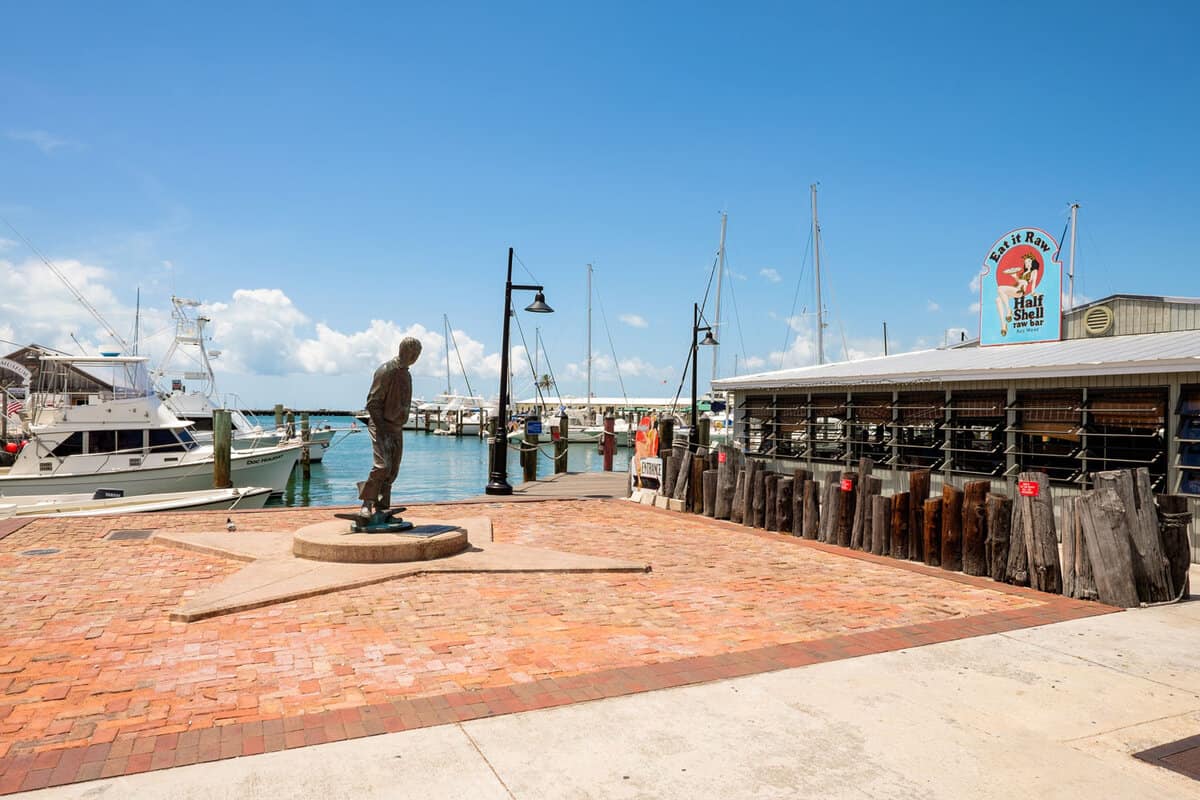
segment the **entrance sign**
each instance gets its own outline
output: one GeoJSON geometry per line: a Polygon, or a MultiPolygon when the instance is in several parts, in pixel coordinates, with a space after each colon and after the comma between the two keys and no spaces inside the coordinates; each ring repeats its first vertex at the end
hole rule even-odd
{"type": "Polygon", "coordinates": [[[1021,228],[1008,232],[992,246],[985,259],[980,281],[981,291],[980,344],[985,346],[1003,344],[1053,341],[1061,339],[1061,266],[1059,245],[1050,234],[1035,228],[1021,228]]]}

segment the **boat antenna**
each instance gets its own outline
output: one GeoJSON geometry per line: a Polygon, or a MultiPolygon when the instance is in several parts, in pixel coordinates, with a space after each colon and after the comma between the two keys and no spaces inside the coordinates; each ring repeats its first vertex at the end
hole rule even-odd
{"type": "Polygon", "coordinates": [[[56,266],[18,230],[12,224],[7,218],[0,216],[0,220],[34,253],[69,290],[80,304],[92,315],[105,331],[120,347],[123,352],[129,352],[129,345],[112,327],[93,305],[86,298],[68,279],[62,271],[56,266]]]}
{"type": "Polygon", "coordinates": [[[471,386],[469,380],[462,357],[452,330],[449,328],[448,317],[446,315],[446,321],[450,336],[450,342],[453,344],[456,356],[466,385],[468,397],[474,397],[473,391],[471,386]]]}
{"type": "Polygon", "coordinates": [[[817,209],[817,183],[810,184],[811,196],[812,226],[812,236],[814,249],[815,283],[817,323],[817,350],[818,364],[825,364],[824,345],[824,320],[821,287],[821,265],[820,232],[817,209]]]}
{"type": "Polygon", "coordinates": [[[452,393],[450,374],[450,331],[448,319],[448,315],[444,314],[444,341],[446,368],[446,376],[447,382],[446,395],[449,397],[452,393]]]}
{"type": "Polygon", "coordinates": [[[718,264],[713,329],[712,333],[718,341],[717,345],[713,346],[711,380],[718,379],[719,357],[719,341],[721,337],[720,327],[721,323],[721,293],[725,263],[725,249],[727,218],[727,212],[721,211],[721,229],[718,256],[718,264]]]}
{"type": "Polygon", "coordinates": [[[1070,207],[1071,220],[1071,234],[1069,256],[1069,308],[1074,309],[1075,262],[1077,217],[1080,203],[1072,203],[1070,207]]]}
{"type": "Polygon", "coordinates": [[[587,266],[587,345],[586,368],[587,379],[586,392],[586,404],[589,420],[590,415],[592,391],[591,380],[592,354],[592,329],[591,325],[592,299],[592,278],[593,266],[590,262],[587,266]]]}

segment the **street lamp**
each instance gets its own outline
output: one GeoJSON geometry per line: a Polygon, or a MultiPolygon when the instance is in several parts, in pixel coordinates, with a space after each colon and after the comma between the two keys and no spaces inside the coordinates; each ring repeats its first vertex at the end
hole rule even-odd
{"type": "Polygon", "coordinates": [[[698,304],[694,304],[694,312],[691,353],[692,371],[691,394],[691,428],[689,438],[689,448],[692,452],[696,451],[699,445],[698,438],[699,434],[698,419],[697,376],[697,364],[698,346],[717,346],[718,342],[713,335],[711,326],[705,325],[700,325],[702,318],[698,304]],[[700,331],[705,331],[706,335],[702,341],[698,341],[698,335],[700,331]]]}
{"type": "Polygon", "coordinates": [[[514,251],[510,246],[508,250],[507,276],[505,289],[498,411],[496,435],[491,444],[489,481],[485,488],[485,493],[491,495],[511,495],[513,490],[507,479],[507,420],[510,324],[510,317],[512,313],[512,290],[536,291],[534,301],[524,310],[535,313],[550,313],[554,310],[546,304],[543,285],[512,284],[512,267],[514,251]]]}

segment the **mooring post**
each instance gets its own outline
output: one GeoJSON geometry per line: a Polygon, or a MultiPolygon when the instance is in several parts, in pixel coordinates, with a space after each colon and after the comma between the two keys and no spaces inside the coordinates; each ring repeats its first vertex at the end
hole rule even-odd
{"type": "Polygon", "coordinates": [[[524,441],[522,445],[523,463],[523,479],[527,482],[536,481],[537,461],[538,452],[537,445],[539,434],[534,431],[534,422],[540,429],[540,421],[532,418],[526,418],[525,425],[524,441]]]}
{"type": "Polygon", "coordinates": [[[311,469],[310,442],[311,438],[310,417],[309,412],[301,412],[301,432],[302,448],[300,461],[303,480],[309,480],[311,475],[311,469]]]}
{"type": "Polygon", "coordinates": [[[710,433],[711,419],[707,417],[701,417],[698,421],[698,443],[700,447],[709,447],[710,441],[710,433]]]}
{"type": "Polygon", "coordinates": [[[276,403],[274,407],[275,426],[276,430],[282,429],[284,424],[284,408],[283,404],[276,403]]]}
{"type": "Polygon", "coordinates": [[[563,414],[559,417],[558,430],[558,434],[555,444],[555,474],[567,473],[569,432],[569,421],[567,415],[563,414]]]}
{"type": "Polygon", "coordinates": [[[659,434],[658,437],[658,452],[661,454],[669,452],[672,448],[673,444],[674,422],[674,418],[665,417],[658,420],[657,426],[659,434]]]}
{"type": "Polygon", "coordinates": [[[232,429],[230,412],[226,409],[215,409],[213,413],[213,433],[214,451],[213,474],[213,487],[219,489],[232,487],[231,472],[231,449],[232,429]]]}
{"type": "Polygon", "coordinates": [[[295,412],[292,410],[288,410],[286,414],[286,438],[289,440],[295,438],[295,412]]]}
{"type": "Polygon", "coordinates": [[[613,463],[616,445],[615,438],[615,418],[610,414],[606,414],[604,421],[603,448],[603,470],[610,472],[613,470],[613,463]]]}

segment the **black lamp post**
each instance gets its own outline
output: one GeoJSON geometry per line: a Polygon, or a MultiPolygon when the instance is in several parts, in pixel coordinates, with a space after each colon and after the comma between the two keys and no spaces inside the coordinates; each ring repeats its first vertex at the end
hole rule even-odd
{"type": "Polygon", "coordinates": [[[711,326],[700,326],[701,316],[698,304],[694,304],[694,313],[691,354],[692,370],[691,395],[691,428],[689,438],[689,449],[694,453],[699,446],[697,381],[697,358],[699,345],[714,346],[719,343],[713,336],[711,326]],[[700,331],[706,331],[706,337],[698,342],[698,335],[700,331]]]}
{"type": "Polygon", "coordinates": [[[545,303],[543,285],[512,284],[513,247],[508,249],[507,275],[505,289],[498,411],[496,435],[491,444],[489,481],[485,488],[485,493],[491,495],[510,495],[513,490],[507,479],[507,421],[510,323],[512,295],[513,289],[536,291],[535,300],[524,310],[535,313],[549,313],[554,310],[545,303]]]}

